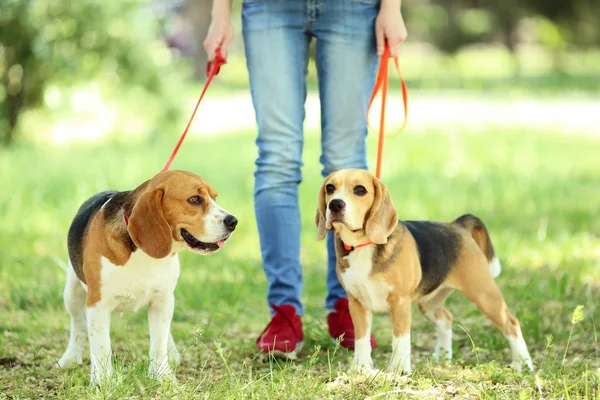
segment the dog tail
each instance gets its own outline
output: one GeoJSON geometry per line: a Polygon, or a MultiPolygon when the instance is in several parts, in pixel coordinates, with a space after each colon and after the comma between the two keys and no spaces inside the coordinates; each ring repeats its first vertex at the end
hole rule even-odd
{"type": "Polygon", "coordinates": [[[488,261],[493,278],[497,278],[500,274],[501,270],[501,265],[496,255],[487,229],[484,223],[477,217],[470,214],[466,214],[456,219],[454,222],[470,232],[473,238],[486,257],[488,261]]]}

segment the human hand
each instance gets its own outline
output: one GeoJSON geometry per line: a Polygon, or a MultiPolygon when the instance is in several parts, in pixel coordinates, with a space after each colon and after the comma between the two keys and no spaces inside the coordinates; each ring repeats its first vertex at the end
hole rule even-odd
{"type": "Polygon", "coordinates": [[[383,55],[386,40],[390,48],[390,55],[394,57],[398,56],[400,43],[404,41],[407,37],[407,30],[399,7],[394,7],[382,5],[376,20],[375,28],[377,47],[377,55],[379,56],[383,55]]]}
{"type": "Polygon", "coordinates": [[[221,48],[221,54],[226,60],[228,52],[228,49],[232,41],[234,32],[232,22],[231,24],[229,13],[222,13],[216,16],[213,16],[208,32],[207,36],[204,42],[204,48],[208,56],[208,61],[210,62],[214,61],[217,48],[221,48]]]}

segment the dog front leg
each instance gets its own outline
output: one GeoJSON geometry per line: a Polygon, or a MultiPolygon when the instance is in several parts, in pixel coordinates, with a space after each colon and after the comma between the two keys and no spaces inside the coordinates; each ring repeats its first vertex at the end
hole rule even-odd
{"type": "Polygon", "coordinates": [[[411,323],[411,297],[402,297],[395,295],[390,295],[388,299],[393,322],[392,357],[387,371],[394,374],[400,372],[411,373],[411,363],[410,359],[411,351],[410,333],[411,323]]]}
{"type": "Polygon", "coordinates": [[[65,307],[71,318],[69,343],[65,352],[59,361],[58,366],[62,368],[69,368],[82,363],[82,358],[84,350],[85,339],[87,335],[86,328],[86,292],[75,274],[74,269],[69,265],[70,269],[68,270],[66,284],[64,290],[64,301],[65,307]]]}
{"type": "Polygon", "coordinates": [[[150,336],[150,353],[149,376],[154,379],[162,379],[166,378],[172,380],[176,379],[168,363],[168,348],[170,333],[170,329],[174,308],[174,293],[158,293],[152,300],[149,305],[148,312],[148,316],[150,336]]]}
{"type": "Polygon", "coordinates": [[[108,308],[97,305],[87,308],[87,323],[90,348],[91,368],[91,382],[93,385],[102,384],[111,376],[113,371],[112,364],[112,360],[110,336],[110,319],[111,313],[108,308]]]}
{"type": "Polygon", "coordinates": [[[371,346],[370,342],[372,319],[372,312],[364,307],[357,299],[350,295],[348,295],[349,305],[349,309],[354,327],[355,333],[354,359],[353,364],[353,368],[360,368],[362,367],[373,368],[373,362],[371,356],[371,346]]]}
{"type": "Polygon", "coordinates": [[[173,336],[171,331],[169,336],[168,347],[169,360],[177,366],[181,365],[181,355],[177,349],[173,336]]]}

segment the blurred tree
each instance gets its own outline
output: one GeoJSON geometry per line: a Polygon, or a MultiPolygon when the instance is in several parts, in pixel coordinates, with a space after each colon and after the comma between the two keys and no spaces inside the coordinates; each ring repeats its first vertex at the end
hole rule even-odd
{"type": "Polygon", "coordinates": [[[466,0],[459,1],[455,0],[434,0],[433,4],[437,5],[438,23],[431,29],[432,40],[436,47],[447,54],[452,55],[459,51],[464,46],[485,40],[489,35],[490,26],[485,11],[475,9],[474,3],[466,0]]]}
{"type": "Polygon", "coordinates": [[[0,116],[0,140],[2,145],[7,146],[12,142],[19,115],[26,102],[39,102],[41,86],[35,80],[44,80],[45,71],[41,67],[38,74],[24,76],[24,64],[33,57],[33,44],[35,37],[34,31],[22,23],[24,21],[30,5],[28,0],[22,2],[10,1],[0,9],[0,76],[2,80],[2,89],[0,93],[0,104],[2,108],[0,116]]]}
{"type": "Polygon", "coordinates": [[[575,5],[576,1],[542,0],[525,0],[523,5],[527,11],[535,16],[537,20],[537,24],[538,41],[553,54],[553,66],[556,71],[563,71],[561,54],[566,48],[567,44],[572,37],[573,29],[569,25],[574,22],[576,16],[575,5]]]}
{"type": "Polygon", "coordinates": [[[553,21],[558,21],[571,18],[575,15],[576,3],[582,3],[582,0],[573,0],[569,1],[559,0],[525,0],[521,5],[538,15],[541,15],[553,21]]]}
{"type": "Polygon", "coordinates": [[[524,16],[524,11],[519,0],[487,0],[485,4],[489,7],[489,11],[492,16],[494,23],[493,31],[499,35],[503,44],[510,53],[513,63],[515,76],[519,76],[521,71],[517,50],[519,42],[518,31],[520,19],[524,16]]]}
{"type": "Polygon", "coordinates": [[[0,140],[3,145],[10,145],[17,131],[20,116],[24,110],[38,106],[42,103],[44,90],[50,82],[66,85],[89,80],[99,76],[119,87],[138,86],[151,93],[160,95],[163,84],[161,76],[169,65],[168,58],[162,57],[166,45],[157,38],[157,22],[142,0],[105,1],[101,0],[55,0],[51,2],[39,0],[2,0],[0,11],[0,79],[2,83],[0,90],[0,140]]]}
{"type": "Polygon", "coordinates": [[[564,51],[571,45],[584,48],[600,45],[600,0],[573,0],[569,1],[559,0],[525,0],[522,5],[528,12],[536,17],[538,29],[538,41],[553,53],[554,69],[559,71],[563,70],[563,59],[564,51]]]}
{"type": "Polygon", "coordinates": [[[206,70],[207,56],[203,46],[204,41],[206,37],[211,20],[212,0],[185,0],[185,13],[192,26],[192,32],[190,46],[194,68],[196,78],[202,80],[206,79],[206,70]]]}

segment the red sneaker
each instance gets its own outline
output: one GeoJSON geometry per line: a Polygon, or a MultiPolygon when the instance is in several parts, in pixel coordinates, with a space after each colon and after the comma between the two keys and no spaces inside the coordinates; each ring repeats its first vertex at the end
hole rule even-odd
{"type": "Polygon", "coordinates": [[[289,305],[280,305],[282,306],[271,305],[275,313],[270,322],[257,339],[256,343],[256,347],[263,352],[272,354],[273,356],[285,358],[291,360],[295,360],[299,351],[301,350],[303,343],[303,337],[302,322],[300,317],[296,312],[295,306],[289,305]]]}
{"type": "MultiPolygon", "coordinates": [[[[341,298],[334,304],[335,311],[329,313],[327,317],[327,321],[330,335],[336,340],[343,335],[343,338],[341,342],[341,346],[350,349],[354,349],[355,337],[354,328],[348,306],[348,298],[341,298]]],[[[372,334],[370,338],[371,348],[376,349],[376,342],[375,338],[372,334]]]]}

